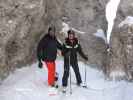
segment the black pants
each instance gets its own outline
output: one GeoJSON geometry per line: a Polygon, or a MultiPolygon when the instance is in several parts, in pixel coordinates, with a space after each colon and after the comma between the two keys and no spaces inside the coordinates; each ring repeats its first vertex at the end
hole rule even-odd
{"type": "MultiPolygon", "coordinates": [[[[68,82],[69,72],[70,68],[69,63],[64,62],[64,72],[62,82],[62,84],[65,88],[67,86],[68,82]]],[[[80,84],[82,82],[81,77],[79,70],[78,63],[76,62],[72,63],[71,64],[71,65],[74,71],[76,76],[77,84],[80,84]]]]}

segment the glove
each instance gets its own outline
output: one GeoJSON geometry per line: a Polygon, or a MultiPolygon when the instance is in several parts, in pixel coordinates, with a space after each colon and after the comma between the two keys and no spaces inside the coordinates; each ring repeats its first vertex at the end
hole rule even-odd
{"type": "Polygon", "coordinates": [[[39,61],[38,66],[40,68],[42,68],[43,65],[41,61],[39,61]]]}

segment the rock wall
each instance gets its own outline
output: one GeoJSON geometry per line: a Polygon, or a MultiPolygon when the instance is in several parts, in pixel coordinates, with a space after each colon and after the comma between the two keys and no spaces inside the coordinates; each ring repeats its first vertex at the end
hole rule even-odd
{"type": "Polygon", "coordinates": [[[44,30],[45,25],[43,20],[45,12],[45,2],[42,0],[0,0],[0,77],[4,78],[5,77],[9,74],[9,72],[13,71],[16,67],[20,67],[26,64],[29,64],[35,60],[35,50],[37,39],[39,39],[40,36],[44,30]]]}
{"type": "MultiPolygon", "coordinates": [[[[21,67],[21,66],[35,62],[36,58],[36,46],[41,37],[47,32],[47,29],[49,25],[54,24],[56,27],[58,33],[62,28],[62,21],[63,21],[69,24],[70,26],[75,28],[81,31],[85,32],[85,34],[77,34],[82,45],[83,51],[85,51],[89,58],[89,62],[90,64],[94,64],[98,66],[103,66],[104,62],[106,58],[105,48],[106,48],[104,40],[93,35],[99,28],[103,29],[105,32],[107,25],[105,17],[105,6],[108,0],[0,0],[0,75],[1,79],[5,78],[6,76],[16,68],[21,67]]],[[[58,35],[62,41],[64,39],[64,35],[60,34],[56,34],[58,35]]]]}
{"type": "Polygon", "coordinates": [[[116,19],[111,38],[111,53],[108,58],[109,60],[109,61],[107,65],[107,73],[109,77],[117,79],[126,79],[131,80],[133,76],[132,75],[132,66],[133,62],[132,58],[133,53],[132,49],[133,43],[133,33],[132,26],[126,25],[121,26],[123,27],[119,27],[119,25],[122,21],[126,19],[127,16],[133,16],[133,11],[132,13],[133,7],[133,1],[131,0],[121,0],[121,2],[118,10],[116,19]]]}

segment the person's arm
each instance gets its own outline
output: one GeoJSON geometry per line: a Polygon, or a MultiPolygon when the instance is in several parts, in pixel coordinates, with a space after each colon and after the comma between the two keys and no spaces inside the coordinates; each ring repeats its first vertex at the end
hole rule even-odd
{"type": "Polygon", "coordinates": [[[48,40],[46,34],[40,41],[38,44],[37,49],[37,56],[39,61],[40,61],[42,56],[43,50],[43,48],[45,48],[47,44],[48,41],[46,40],[48,40]]]}
{"type": "Polygon", "coordinates": [[[39,62],[38,67],[41,68],[42,68],[42,61],[41,61],[43,57],[43,49],[46,45],[47,43],[47,38],[45,36],[43,39],[42,38],[38,44],[37,49],[37,58],[39,62]]]}
{"type": "Polygon", "coordinates": [[[80,44],[78,44],[78,51],[81,56],[82,57],[86,60],[88,60],[88,57],[83,53],[82,48],[80,44]]]}
{"type": "Polygon", "coordinates": [[[62,45],[61,41],[60,41],[56,39],[57,48],[61,50],[63,49],[63,45],[62,45]]]}
{"type": "Polygon", "coordinates": [[[43,48],[42,40],[38,43],[37,50],[37,57],[38,61],[41,61],[42,55],[42,46],[43,48]]]}
{"type": "Polygon", "coordinates": [[[43,65],[41,61],[42,57],[42,42],[40,41],[37,47],[37,53],[38,65],[39,68],[42,68],[42,64],[43,65]]]}

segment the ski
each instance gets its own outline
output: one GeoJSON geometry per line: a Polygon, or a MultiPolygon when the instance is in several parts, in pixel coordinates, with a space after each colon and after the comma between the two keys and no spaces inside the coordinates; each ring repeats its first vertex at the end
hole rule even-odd
{"type": "Polygon", "coordinates": [[[48,92],[48,95],[51,96],[57,96],[58,94],[58,92],[48,92]]]}
{"type": "MultiPolygon", "coordinates": [[[[59,85],[58,88],[56,85],[54,88],[54,91],[49,91],[48,94],[50,96],[57,96],[62,94],[62,89],[59,85]]],[[[64,94],[65,94],[65,93],[64,92],[64,94]]]]}

